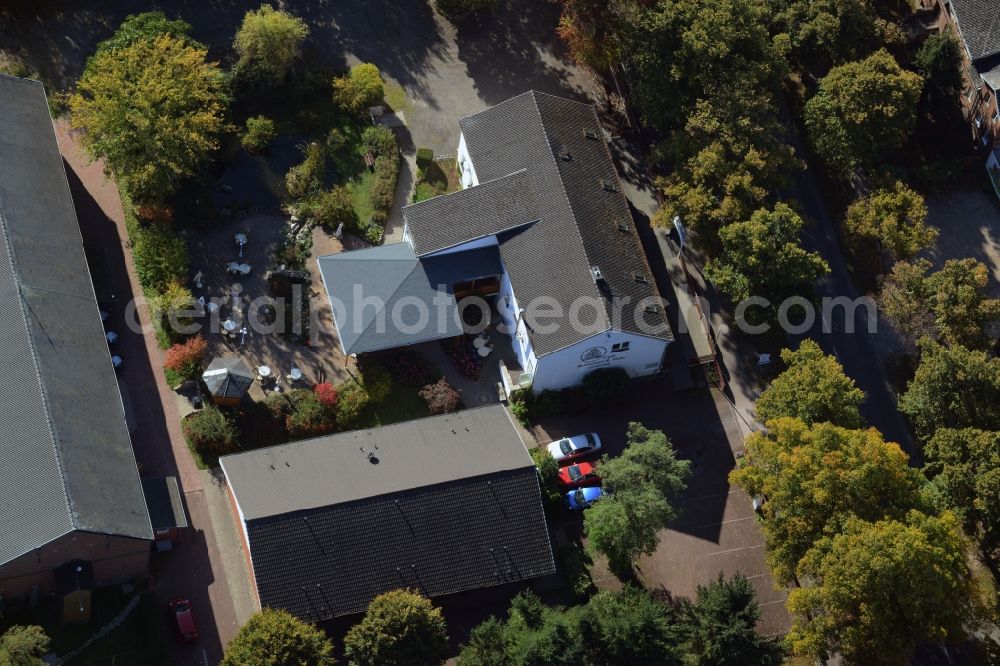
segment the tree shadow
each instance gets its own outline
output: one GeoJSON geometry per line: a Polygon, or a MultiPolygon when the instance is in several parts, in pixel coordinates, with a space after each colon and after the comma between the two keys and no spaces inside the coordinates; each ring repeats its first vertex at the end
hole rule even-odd
{"type": "Polygon", "coordinates": [[[488,13],[455,21],[459,57],[466,65],[479,95],[487,104],[492,105],[532,89],[587,102],[591,101],[582,82],[572,81],[576,67],[554,34],[559,21],[559,4],[526,0],[509,0],[488,13]]]}

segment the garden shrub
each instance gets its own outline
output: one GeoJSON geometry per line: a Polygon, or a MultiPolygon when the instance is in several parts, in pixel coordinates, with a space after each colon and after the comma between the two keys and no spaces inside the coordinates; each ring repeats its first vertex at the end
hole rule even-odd
{"type": "Polygon", "coordinates": [[[241,145],[250,152],[262,152],[266,150],[271,142],[276,137],[276,130],[274,122],[270,119],[261,115],[248,118],[246,122],[246,130],[241,139],[241,145]]]}
{"type": "Polygon", "coordinates": [[[328,407],[333,407],[337,404],[338,395],[337,390],[328,382],[316,384],[313,388],[313,390],[321,404],[322,404],[328,407]]]}
{"type": "Polygon", "coordinates": [[[591,405],[596,406],[611,404],[618,404],[627,398],[630,386],[630,378],[627,372],[621,368],[599,368],[585,375],[582,382],[583,388],[591,405]]]}
{"type": "Polygon", "coordinates": [[[323,188],[326,170],[326,155],[322,146],[315,142],[311,142],[301,148],[304,156],[303,162],[292,167],[286,175],[285,182],[287,193],[294,199],[298,199],[323,188]]]}
{"type": "Polygon", "coordinates": [[[364,130],[361,138],[363,146],[366,150],[370,151],[376,156],[386,156],[398,153],[397,141],[394,133],[390,128],[380,125],[370,125],[364,130]]]}
{"type": "Polygon", "coordinates": [[[361,381],[371,402],[375,404],[380,404],[387,398],[392,388],[392,377],[384,365],[377,360],[373,355],[365,354],[358,357],[358,367],[361,373],[361,381]]]}
{"type": "Polygon", "coordinates": [[[468,350],[465,345],[465,339],[463,335],[441,341],[441,344],[444,346],[446,353],[451,360],[454,366],[463,376],[476,381],[480,378],[480,367],[478,361],[468,350]]]}
{"type": "Polygon", "coordinates": [[[347,188],[340,186],[334,186],[333,188],[320,192],[300,201],[297,206],[297,213],[300,218],[313,220],[327,228],[335,229],[342,221],[349,230],[355,230],[358,225],[358,219],[354,209],[353,196],[347,188]]]}
{"type": "Polygon", "coordinates": [[[331,128],[326,137],[326,148],[329,153],[335,153],[343,148],[347,144],[347,139],[343,133],[339,128],[331,128]]]}
{"type": "Polygon", "coordinates": [[[348,74],[334,79],[333,84],[333,93],[334,101],[344,109],[352,113],[359,114],[365,112],[368,107],[376,105],[384,98],[384,84],[377,66],[370,63],[362,63],[351,68],[348,74]]]}
{"type": "Polygon", "coordinates": [[[297,439],[322,435],[333,431],[336,425],[335,416],[335,411],[321,402],[318,396],[314,391],[306,389],[296,389],[289,392],[288,397],[292,405],[291,412],[287,415],[285,424],[291,439],[297,439]]]}
{"type": "Polygon", "coordinates": [[[528,450],[538,471],[542,492],[545,511],[551,516],[557,515],[562,505],[562,492],[558,484],[558,477],[559,467],[558,463],[546,449],[541,447],[533,447],[528,450]]]}
{"type": "Polygon", "coordinates": [[[566,402],[564,398],[564,391],[546,390],[537,395],[529,388],[519,388],[512,391],[510,397],[510,404],[512,412],[521,423],[527,427],[537,422],[538,419],[563,414],[566,410],[566,402]]]}
{"type": "Polygon", "coordinates": [[[191,414],[182,421],[182,431],[188,444],[200,457],[204,462],[209,464],[219,456],[233,452],[237,447],[237,430],[232,420],[214,405],[209,404],[202,409],[191,414]]]}
{"type": "Polygon", "coordinates": [[[178,342],[183,342],[184,336],[192,331],[184,328],[193,325],[197,303],[190,290],[177,281],[168,284],[162,292],[151,294],[148,298],[152,321],[157,332],[158,344],[162,335],[167,342],[166,347],[178,342]]]}
{"type": "Polygon", "coordinates": [[[156,223],[143,227],[136,222],[130,232],[135,267],[138,279],[144,290],[155,293],[164,290],[173,282],[182,282],[187,278],[188,264],[188,254],[185,240],[166,225],[156,223]]]}
{"type": "Polygon", "coordinates": [[[432,164],[434,160],[434,152],[432,149],[424,147],[425,148],[419,148],[416,152],[416,163],[418,167],[425,168],[432,164]]]}
{"type": "Polygon", "coordinates": [[[460,408],[462,402],[459,394],[443,377],[436,382],[425,386],[419,391],[420,397],[425,401],[431,414],[442,414],[455,411],[460,408]]]}
{"type": "Polygon", "coordinates": [[[365,387],[354,381],[349,381],[337,387],[338,399],[335,409],[336,422],[341,429],[348,429],[356,423],[362,412],[370,403],[370,399],[365,387]]]}
{"type": "Polygon", "coordinates": [[[185,342],[173,345],[167,351],[164,366],[165,373],[171,386],[176,386],[184,381],[198,378],[204,366],[204,357],[207,350],[207,343],[201,335],[196,335],[185,342]]]}

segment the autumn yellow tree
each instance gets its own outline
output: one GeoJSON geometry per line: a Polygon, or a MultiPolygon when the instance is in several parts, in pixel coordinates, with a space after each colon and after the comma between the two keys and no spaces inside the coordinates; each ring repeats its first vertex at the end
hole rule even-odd
{"type": "Polygon", "coordinates": [[[921,504],[920,491],[923,481],[918,470],[910,467],[906,456],[896,443],[886,442],[876,429],[850,430],[825,423],[809,426],[797,419],[781,418],[769,422],[767,433],[756,433],[749,438],[740,466],[730,474],[730,480],[745,489],[750,495],[765,497],[762,526],[768,546],[768,561],[777,580],[784,585],[794,581],[801,560],[822,538],[837,533],[852,516],[868,520],[905,516],[907,511],[921,504]]]}
{"type": "Polygon", "coordinates": [[[206,61],[207,52],[184,39],[165,34],[153,40],[138,40],[122,48],[100,51],[90,60],[70,102],[73,127],[84,130],[83,145],[91,159],[104,159],[106,169],[138,203],[161,203],[172,193],[181,179],[192,176],[218,146],[218,136],[223,129],[226,103],[223,74],[215,64],[206,61]]]}

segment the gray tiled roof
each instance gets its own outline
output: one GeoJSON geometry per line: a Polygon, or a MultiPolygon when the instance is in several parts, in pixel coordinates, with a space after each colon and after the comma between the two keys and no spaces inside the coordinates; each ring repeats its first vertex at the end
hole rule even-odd
{"type": "Polygon", "coordinates": [[[246,523],[254,574],[262,605],[285,608],[306,619],[322,619],[362,611],[376,594],[395,588],[412,587],[434,596],[546,575],[555,571],[542,505],[537,474],[521,438],[503,406],[491,406],[363,431],[351,432],[225,457],[220,462],[246,523]],[[373,453],[379,462],[370,462],[365,452],[373,453]]]}
{"type": "Polygon", "coordinates": [[[538,212],[533,190],[526,171],[522,170],[449,195],[442,195],[404,207],[403,214],[411,233],[415,251],[418,256],[444,249],[469,241],[512,229],[536,221],[538,212]]]}
{"type": "Polygon", "coordinates": [[[418,259],[409,243],[395,243],[317,258],[318,265],[331,301],[334,319],[344,352],[348,354],[373,351],[460,335],[462,331],[457,305],[449,286],[456,282],[503,273],[496,247],[489,247],[458,254],[418,259]],[[430,317],[421,327],[421,313],[412,305],[417,301],[427,306],[430,317]]]}
{"type": "Polygon", "coordinates": [[[0,337],[0,356],[4,366],[0,382],[0,565],[75,529],[140,538],[153,537],[124,416],[124,412],[88,270],[81,237],[61,158],[57,148],[42,84],[0,75],[0,337]]]}
{"type": "MultiPolygon", "coordinates": [[[[646,334],[637,319],[635,303],[658,295],[594,107],[532,90],[459,122],[477,175],[483,183],[526,168],[538,207],[539,222],[500,234],[500,251],[520,306],[538,297],[554,297],[567,312],[575,298],[588,297],[602,301],[606,308],[589,332],[564,325],[549,333],[529,331],[535,353],[538,357],[558,350],[612,327],[639,334],[646,334]],[[609,296],[630,299],[619,322],[613,321],[614,310],[609,296]],[[597,265],[605,279],[602,287],[595,284],[590,268],[597,265]]],[[[640,307],[638,315],[651,325],[666,325],[666,313],[646,314],[640,307]]],[[[669,329],[656,337],[672,339],[669,329]]]]}
{"type": "Polygon", "coordinates": [[[240,356],[215,357],[202,374],[202,379],[211,394],[221,398],[240,398],[245,395],[254,381],[255,375],[240,356]]]}
{"type": "Polygon", "coordinates": [[[953,13],[957,20],[959,30],[973,61],[1000,52],[1000,7],[995,0],[951,0],[953,13]]]}

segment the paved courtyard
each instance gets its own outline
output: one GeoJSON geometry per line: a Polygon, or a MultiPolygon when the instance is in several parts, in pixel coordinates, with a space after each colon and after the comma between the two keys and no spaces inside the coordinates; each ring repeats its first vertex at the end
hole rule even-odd
{"type": "MultiPolygon", "coordinates": [[[[752,582],[762,609],[761,631],[771,634],[785,633],[789,625],[789,617],[784,607],[785,591],[776,589],[764,559],[764,540],[747,495],[727,481],[728,474],[735,464],[734,451],[742,447],[742,435],[725,400],[718,392],[702,389],[674,392],[666,379],[638,385],[633,403],[612,410],[582,413],[544,420],[533,432],[538,442],[547,442],[563,436],[595,431],[600,435],[608,454],[617,455],[624,447],[628,422],[637,421],[666,433],[680,456],[692,461],[692,477],[680,507],[681,515],[663,536],[656,553],[641,559],[638,568],[640,580],[649,589],[664,589],[677,596],[694,596],[698,584],[706,584],[722,573],[728,577],[739,571],[752,582]]],[[[599,587],[617,588],[620,584],[599,562],[595,568],[599,587]]],[[[564,527],[567,538],[579,537],[581,518],[567,516],[564,527]]]]}

